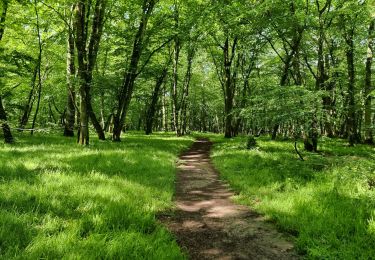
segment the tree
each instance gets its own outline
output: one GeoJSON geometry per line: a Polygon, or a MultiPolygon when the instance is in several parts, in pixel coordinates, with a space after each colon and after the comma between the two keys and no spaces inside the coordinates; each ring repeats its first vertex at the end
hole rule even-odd
{"type": "Polygon", "coordinates": [[[368,49],[366,61],[365,76],[365,87],[364,91],[365,101],[364,121],[365,133],[365,142],[369,144],[374,144],[372,129],[372,102],[371,91],[373,90],[372,81],[372,67],[374,51],[374,47],[375,29],[374,31],[375,23],[375,19],[372,17],[368,30],[368,49]]]}
{"type": "Polygon", "coordinates": [[[77,51],[78,69],[80,99],[80,127],[78,143],[82,145],[89,145],[89,128],[88,124],[90,118],[99,136],[99,139],[105,139],[104,133],[93,111],[91,103],[91,86],[93,74],[103,28],[104,24],[104,19],[106,4],[106,0],[97,0],[95,3],[93,14],[91,14],[91,1],[86,1],[82,0],[77,2],[75,8],[75,24],[74,22],[76,36],[75,41],[77,51]],[[89,35],[89,24],[91,24],[91,31],[89,35]],[[88,20],[92,17],[91,21],[88,20]]]}
{"type": "Polygon", "coordinates": [[[125,121],[125,120],[134,89],[134,84],[136,79],[139,74],[138,67],[141,56],[144,49],[144,39],[147,26],[150,17],[152,13],[156,3],[154,0],[144,0],[142,6],[142,11],[139,24],[137,29],[137,33],[134,35],[133,44],[132,54],[123,79],[123,83],[118,94],[118,102],[114,118],[113,141],[120,141],[121,134],[125,121]]]}
{"type": "MultiPolygon", "coordinates": [[[[9,126],[7,122],[7,116],[3,103],[1,93],[0,94],[0,119],[4,135],[4,139],[6,143],[13,143],[14,140],[9,126]]],[[[2,3],[2,10],[0,20],[0,42],[2,42],[3,35],[5,30],[5,24],[8,6],[8,0],[3,0],[2,3]]]]}

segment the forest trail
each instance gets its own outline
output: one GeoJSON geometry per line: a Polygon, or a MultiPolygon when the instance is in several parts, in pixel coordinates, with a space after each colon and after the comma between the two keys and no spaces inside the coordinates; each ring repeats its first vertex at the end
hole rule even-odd
{"type": "Polygon", "coordinates": [[[175,202],[177,209],[172,215],[165,214],[159,218],[175,236],[180,246],[187,251],[190,259],[299,259],[293,248],[293,244],[285,239],[283,235],[275,230],[271,224],[264,221],[263,217],[244,206],[234,204],[229,198],[234,194],[225,183],[219,180],[218,174],[211,164],[209,155],[212,143],[205,139],[201,139],[196,141],[190,149],[180,156],[176,186],[175,202]]]}

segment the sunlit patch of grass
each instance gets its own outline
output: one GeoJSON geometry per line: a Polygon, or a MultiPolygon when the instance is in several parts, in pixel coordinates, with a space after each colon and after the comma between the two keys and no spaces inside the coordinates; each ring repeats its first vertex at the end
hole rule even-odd
{"type": "Polygon", "coordinates": [[[246,150],[246,138],[241,137],[230,140],[225,140],[217,136],[213,139],[217,141],[212,155],[215,165],[224,177],[239,194],[233,198],[240,203],[248,205],[263,213],[283,231],[295,235],[297,249],[309,258],[328,259],[371,259],[375,254],[375,227],[374,223],[375,193],[375,159],[375,148],[370,146],[360,145],[353,148],[347,146],[345,141],[323,138],[320,144],[321,155],[303,152],[306,161],[300,161],[293,148],[294,143],[289,141],[271,141],[266,138],[258,138],[259,150],[246,150]]]}
{"type": "Polygon", "coordinates": [[[180,259],[184,257],[173,238],[155,219],[156,213],[172,207],[171,199],[174,191],[175,163],[177,155],[192,143],[192,138],[177,138],[169,134],[158,134],[151,136],[145,136],[138,134],[125,135],[123,143],[102,142],[93,138],[90,147],[79,147],[74,140],[56,136],[19,136],[16,145],[0,144],[0,257],[5,259],[18,258],[36,259],[40,258],[57,259],[61,258],[84,259],[110,258],[133,259],[180,259]]]}

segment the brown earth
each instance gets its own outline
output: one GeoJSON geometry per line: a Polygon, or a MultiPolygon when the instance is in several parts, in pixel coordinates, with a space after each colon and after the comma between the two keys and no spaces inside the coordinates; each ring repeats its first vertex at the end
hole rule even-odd
{"type": "Polygon", "coordinates": [[[158,217],[175,236],[178,243],[187,253],[190,259],[295,259],[299,258],[293,249],[293,245],[286,236],[278,232],[272,224],[266,222],[262,216],[244,206],[234,204],[230,199],[234,194],[225,183],[219,180],[219,176],[211,164],[209,154],[212,144],[207,140],[202,139],[195,142],[190,150],[180,156],[176,186],[176,192],[175,196],[176,210],[171,214],[163,214],[158,217]]]}

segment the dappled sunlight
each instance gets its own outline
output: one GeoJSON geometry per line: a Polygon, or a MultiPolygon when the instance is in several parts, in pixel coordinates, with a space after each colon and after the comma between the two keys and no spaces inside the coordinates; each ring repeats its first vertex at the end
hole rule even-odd
{"type": "Polygon", "coordinates": [[[300,252],[312,257],[330,256],[330,258],[356,258],[365,259],[370,255],[374,255],[375,234],[372,232],[374,215],[371,210],[375,207],[375,191],[372,187],[372,181],[375,177],[374,147],[362,145],[354,147],[348,147],[344,141],[324,138],[320,144],[321,154],[308,153],[300,149],[305,158],[305,162],[299,161],[294,151],[292,141],[277,142],[260,139],[258,143],[260,148],[256,151],[248,151],[244,149],[237,151],[228,151],[228,147],[233,147],[236,142],[239,149],[245,142],[245,138],[237,138],[227,143],[223,142],[218,144],[213,152],[214,164],[222,173],[223,178],[240,194],[234,197],[235,201],[248,205],[263,213],[282,230],[296,236],[297,246],[300,252]]]}
{"type": "Polygon", "coordinates": [[[14,149],[0,144],[1,167],[0,180],[0,225],[5,232],[11,233],[9,239],[3,238],[1,232],[0,239],[10,243],[2,244],[9,254],[30,258],[97,258],[138,257],[147,258],[151,255],[169,255],[173,258],[181,256],[181,252],[171,236],[155,222],[155,213],[172,207],[173,185],[176,155],[192,142],[187,138],[169,138],[168,136],[147,138],[128,137],[130,141],[115,145],[111,142],[98,142],[87,148],[78,147],[74,142],[63,142],[64,138],[46,137],[41,138],[37,136],[18,143],[14,149]],[[88,249],[102,247],[102,251],[88,249]]]}

